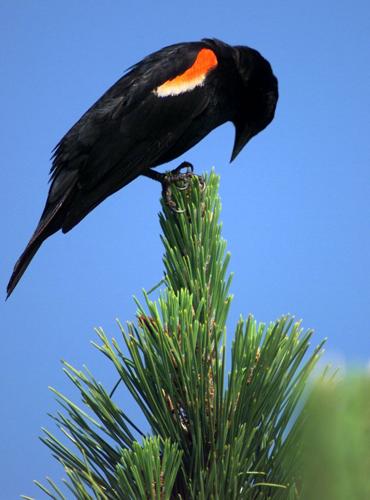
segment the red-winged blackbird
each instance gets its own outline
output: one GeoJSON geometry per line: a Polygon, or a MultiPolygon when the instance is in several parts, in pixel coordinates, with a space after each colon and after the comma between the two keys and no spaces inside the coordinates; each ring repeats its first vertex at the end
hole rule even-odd
{"type": "Polygon", "coordinates": [[[16,264],[7,288],[8,297],[10,295],[43,241],[60,229],[65,233],[77,224],[103,200],[141,175],[164,181],[164,175],[151,169],[175,159],[193,146],[215,128],[230,120],[236,128],[235,141],[231,157],[231,162],[251,138],[267,126],[273,118],[278,97],[278,85],[270,65],[256,50],[242,46],[230,46],[218,40],[206,39],[199,42],[179,43],[162,49],[150,55],[134,66],[105,93],[80,119],[61,140],[54,150],[51,171],[51,183],[45,207],[38,225],[29,243],[16,264]]]}

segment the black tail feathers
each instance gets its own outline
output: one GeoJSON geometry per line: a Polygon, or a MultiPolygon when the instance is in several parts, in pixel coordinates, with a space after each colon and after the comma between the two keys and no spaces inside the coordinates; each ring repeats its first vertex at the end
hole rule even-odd
{"type": "Polygon", "coordinates": [[[11,294],[29,265],[32,259],[40,247],[43,242],[46,238],[39,234],[39,237],[33,237],[20,257],[16,263],[14,267],[13,272],[9,281],[7,288],[7,295],[6,299],[8,299],[11,294]]]}
{"type": "Polygon", "coordinates": [[[8,299],[30,263],[32,259],[44,241],[50,236],[59,230],[62,226],[68,204],[68,193],[66,193],[62,200],[55,204],[51,205],[47,202],[45,208],[38,225],[32,237],[27,246],[15,265],[7,287],[7,299],[8,299]]]}

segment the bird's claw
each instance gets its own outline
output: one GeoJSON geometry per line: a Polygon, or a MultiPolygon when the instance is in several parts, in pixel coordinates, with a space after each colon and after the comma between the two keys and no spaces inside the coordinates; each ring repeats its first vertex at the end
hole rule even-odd
{"type": "Polygon", "coordinates": [[[204,192],[206,186],[204,178],[193,173],[194,169],[192,164],[186,161],[184,161],[176,168],[164,174],[157,173],[152,171],[143,174],[153,179],[160,181],[162,185],[162,196],[167,207],[174,213],[184,213],[184,209],[178,209],[176,204],[172,197],[172,184],[176,184],[176,188],[180,191],[185,191],[189,189],[191,177],[197,176],[201,191],[204,192]]]}
{"type": "Polygon", "coordinates": [[[189,187],[190,183],[190,179],[193,175],[194,169],[192,164],[185,161],[178,166],[178,167],[171,171],[165,174],[162,184],[163,193],[163,197],[167,206],[175,213],[182,213],[185,211],[182,209],[178,209],[175,202],[172,198],[172,194],[171,185],[176,183],[176,188],[181,191],[186,191],[189,187]],[[185,173],[181,171],[185,169],[185,173]]]}
{"type": "Polygon", "coordinates": [[[162,195],[165,202],[165,203],[170,210],[175,213],[182,213],[186,211],[178,208],[175,202],[172,198],[171,182],[167,179],[165,179],[163,185],[162,195]]]}
{"type": "Polygon", "coordinates": [[[189,185],[189,180],[185,179],[183,180],[184,184],[180,186],[177,186],[177,189],[180,191],[186,191],[188,189],[189,185]]]}
{"type": "Polygon", "coordinates": [[[174,176],[189,175],[193,173],[194,172],[194,168],[192,164],[190,162],[184,161],[178,167],[173,170],[169,172],[169,174],[174,176]],[[181,171],[186,168],[186,172],[182,173],[181,171]]]}

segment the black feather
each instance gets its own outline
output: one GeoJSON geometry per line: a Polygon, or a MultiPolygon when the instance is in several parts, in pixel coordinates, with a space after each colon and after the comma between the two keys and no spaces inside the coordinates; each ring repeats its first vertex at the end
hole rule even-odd
{"type": "Polygon", "coordinates": [[[51,183],[44,211],[35,232],[25,250],[17,262],[7,288],[10,295],[43,241],[58,230],[69,231],[103,200],[147,171],[174,159],[185,152],[218,126],[227,121],[233,121],[236,131],[233,159],[249,140],[269,124],[273,117],[278,96],[276,80],[269,64],[257,51],[244,47],[232,47],[218,40],[205,39],[200,42],[181,43],[164,48],[148,56],[134,66],[108,90],[80,119],[67,133],[54,149],[50,174],[51,183]],[[218,62],[206,73],[203,82],[175,95],[158,96],[154,90],[164,83],[181,75],[193,65],[202,48],[212,50],[218,62]]]}

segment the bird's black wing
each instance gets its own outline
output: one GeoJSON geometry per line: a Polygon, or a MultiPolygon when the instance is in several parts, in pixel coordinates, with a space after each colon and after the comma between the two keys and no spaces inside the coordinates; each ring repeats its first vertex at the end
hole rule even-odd
{"type": "Polygon", "coordinates": [[[180,44],[166,48],[147,57],[105,93],[65,136],[56,148],[51,174],[52,183],[49,194],[48,202],[53,204],[70,189],[71,185],[75,186],[75,195],[70,201],[70,206],[62,227],[64,232],[69,230],[91,210],[105,198],[131,181],[146,169],[158,164],[199,114],[207,107],[210,97],[202,86],[198,87],[192,91],[164,97],[159,97],[154,90],[165,82],[177,77],[192,66],[199,52],[205,45],[198,43],[180,44]]]}
{"type": "MultiPolygon", "coordinates": [[[[130,182],[147,169],[168,160],[170,150],[174,148],[191,123],[206,109],[211,98],[205,86],[199,85],[188,91],[160,96],[156,91],[163,84],[174,79],[191,68],[202,48],[207,47],[207,42],[194,42],[167,47],[149,56],[135,66],[103,95],[66,134],[55,149],[51,171],[51,184],[46,204],[38,225],[28,245],[16,264],[8,286],[9,296],[40,246],[45,239],[60,229],[67,232],[79,222],[95,207],[107,197],[130,182]]],[[[182,149],[187,149],[185,144],[182,149]]]]}

